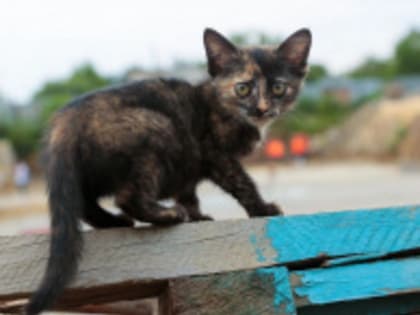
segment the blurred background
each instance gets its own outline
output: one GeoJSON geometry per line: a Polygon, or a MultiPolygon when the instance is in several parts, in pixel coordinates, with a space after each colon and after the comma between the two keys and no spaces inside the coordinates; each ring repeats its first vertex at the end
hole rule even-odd
{"type": "MultiPolygon", "coordinates": [[[[314,37],[310,60],[311,70],[296,108],[273,125],[267,139],[256,153],[244,161],[265,198],[279,203],[288,214],[420,203],[420,21],[418,17],[420,2],[411,0],[397,2],[346,0],[338,2],[333,0],[284,2],[272,0],[248,2],[214,0],[207,3],[196,1],[130,1],[106,2],[97,0],[62,2],[49,0],[27,1],[0,1],[0,234],[41,233],[49,229],[43,173],[39,163],[40,141],[52,113],[80,94],[109,85],[160,76],[181,78],[196,83],[207,78],[202,36],[203,29],[210,26],[220,31],[238,45],[278,44],[292,32],[302,27],[310,27],[314,37]]],[[[209,183],[204,183],[199,189],[203,210],[218,219],[245,217],[245,213],[231,198],[209,183]]],[[[105,207],[113,209],[112,200],[104,200],[105,207]]]]}

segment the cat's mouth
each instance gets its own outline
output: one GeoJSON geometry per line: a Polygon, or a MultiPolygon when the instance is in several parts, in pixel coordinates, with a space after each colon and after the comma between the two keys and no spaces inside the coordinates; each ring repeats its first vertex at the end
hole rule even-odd
{"type": "Polygon", "coordinates": [[[257,109],[249,108],[242,106],[240,108],[241,114],[245,116],[250,119],[253,123],[262,124],[263,124],[277,117],[279,114],[277,111],[273,110],[267,110],[269,111],[262,112],[257,109]]]}

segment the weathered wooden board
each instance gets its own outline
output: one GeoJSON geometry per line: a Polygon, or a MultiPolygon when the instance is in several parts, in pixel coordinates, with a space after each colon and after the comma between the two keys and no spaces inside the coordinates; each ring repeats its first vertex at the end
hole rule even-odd
{"type": "MultiPolygon", "coordinates": [[[[405,251],[420,251],[420,207],[413,206],[377,210],[351,211],[303,216],[278,217],[247,220],[194,223],[165,228],[150,228],[105,230],[86,233],[86,248],[78,276],[71,288],[78,290],[117,286],[128,283],[138,283],[143,281],[171,279],[188,276],[243,270],[297,263],[310,260],[322,260],[328,257],[334,258],[367,255],[372,258],[405,251]]],[[[22,296],[34,290],[41,278],[47,258],[48,236],[20,236],[18,237],[0,237],[0,300],[8,296],[22,296]]]]}
{"type": "Polygon", "coordinates": [[[411,293],[416,293],[420,294],[420,256],[411,258],[390,260],[328,268],[321,268],[298,271],[291,273],[291,283],[297,306],[313,305],[314,304],[319,305],[379,297],[388,297],[393,295],[397,295],[411,293]]]}
{"type": "MultiPolygon", "coordinates": [[[[319,268],[293,272],[290,276],[286,267],[280,267],[262,268],[257,270],[236,272],[205,276],[200,276],[178,279],[170,281],[170,294],[172,298],[172,312],[167,314],[190,315],[210,315],[215,314],[222,315],[239,314],[292,315],[300,312],[301,308],[347,302],[351,302],[356,304],[347,303],[347,308],[361,309],[368,304],[359,302],[363,300],[372,302],[374,298],[384,298],[397,297],[406,299],[407,294],[412,296],[409,304],[402,305],[393,299],[395,306],[389,307],[387,312],[384,308],[375,308],[383,312],[377,314],[394,314],[396,310],[420,310],[420,257],[415,258],[398,259],[351,265],[340,267],[319,268]],[[418,298],[417,303],[413,298],[416,293],[418,298]]],[[[348,314],[371,314],[368,309],[363,311],[348,314]]],[[[338,305],[332,309],[341,309],[338,305]]],[[[327,314],[342,314],[331,312],[327,314]]]]}
{"type": "MultiPolygon", "coordinates": [[[[155,280],[203,274],[252,268],[259,266],[269,265],[269,262],[257,262],[254,245],[249,242],[250,235],[264,235],[266,219],[251,220],[214,222],[193,224],[186,224],[164,228],[119,229],[94,231],[85,234],[86,246],[77,279],[70,287],[77,288],[90,288],[144,280],[155,280]]],[[[0,296],[31,292],[35,289],[42,276],[47,259],[48,236],[35,236],[0,237],[0,280],[0,296]]],[[[270,241],[266,239],[266,251],[270,251],[270,241]]],[[[272,256],[277,256],[273,251],[272,256]]]]}
{"type": "Polygon", "coordinates": [[[362,255],[371,259],[397,252],[411,250],[420,250],[420,206],[414,206],[410,207],[400,207],[372,210],[361,210],[319,214],[304,216],[293,216],[282,218],[275,218],[267,220],[266,235],[271,241],[273,249],[278,253],[277,262],[284,263],[299,261],[325,256],[334,258],[347,256],[347,264],[353,255],[358,260],[362,255]]]}
{"type": "Polygon", "coordinates": [[[292,315],[296,314],[292,293],[289,280],[289,274],[287,268],[283,267],[278,267],[252,271],[242,271],[206,276],[200,276],[171,280],[169,288],[171,299],[171,309],[166,315],[233,315],[256,315],[260,314],[269,315],[292,315]]]}
{"type": "MultiPolygon", "coordinates": [[[[168,288],[168,281],[151,281],[153,282],[144,281],[134,282],[128,282],[105,286],[80,287],[72,289],[68,289],[60,298],[56,304],[54,309],[61,310],[78,310],[82,307],[88,305],[95,305],[106,304],[121,301],[131,301],[151,297],[158,297],[168,288]]],[[[26,294],[0,297],[0,315],[2,312],[11,313],[20,313],[23,307],[27,302],[26,294]]],[[[105,280],[106,275],[102,276],[105,280]]]]}

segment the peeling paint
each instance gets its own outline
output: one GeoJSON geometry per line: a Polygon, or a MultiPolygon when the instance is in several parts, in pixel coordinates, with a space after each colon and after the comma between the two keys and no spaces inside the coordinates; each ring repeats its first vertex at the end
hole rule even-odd
{"type": "Polygon", "coordinates": [[[321,252],[330,257],[336,257],[346,255],[369,255],[370,258],[420,247],[420,206],[408,206],[390,208],[323,213],[312,215],[302,215],[286,217],[278,217],[267,219],[266,236],[270,241],[273,248],[277,254],[276,262],[281,263],[300,261],[316,257],[321,252]]]}
{"type": "Polygon", "coordinates": [[[270,268],[257,269],[257,272],[260,276],[265,277],[270,276],[271,281],[273,281],[274,291],[274,297],[273,304],[280,314],[294,315],[296,312],[294,301],[290,284],[289,279],[289,273],[287,268],[283,267],[274,267],[270,268]],[[279,311],[282,310],[282,312],[279,311]]]}
{"type": "Polygon", "coordinates": [[[294,288],[294,292],[297,296],[305,298],[314,304],[323,304],[375,297],[388,296],[388,295],[420,291],[420,257],[404,259],[384,261],[331,268],[324,268],[293,272],[300,280],[300,284],[294,288]]]}
{"type": "Polygon", "coordinates": [[[267,260],[264,254],[264,250],[262,246],[260,246],[256,235],[254,234],[253,233],[250,237],[250,242],[253,246],[254,247],[258,262],[266,262],[267,260]]]}

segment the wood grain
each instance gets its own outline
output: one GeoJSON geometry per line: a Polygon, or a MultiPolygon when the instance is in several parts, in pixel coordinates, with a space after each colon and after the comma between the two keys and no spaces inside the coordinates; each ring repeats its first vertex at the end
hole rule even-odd
{"type": "MultiPolygon", "coordinates": [[[[313,266],[319,266],[331,259],[349,264],[359,260],[393,256],[399,253],[420,253],[420,206],[411,206],[372,210],[350,211],[322,214],[245,220],[193,223],[164,228],[114,229],[89,232],[85,234],[86,246],[78,275],[63,297],[61,304],[67,307],[81,305],[87,302],[111,302],[120,299],[133,299],[155,295],[165,296],[162,292],[165,281],[184,279],[193,276],[205,276],[216,274],[284,265],[294,268],[307,268],[309,263],[313,266]]],[[[25,297],[37,287],[43,273],[47,258],[48,236],[34,236],[0,237],[0,304],[6,300],[25,297]]]]}
{"type": "Polygon", "coordinates": [[[296,298],[296,306],[332,304],[331,303],[391,296],[412,293],[416,293],[420,295],[420,256],[402,259],[397,259],[329,268],[321,268],[298,271],[291,273],[291,281],[293,288],[293,292],[296,298]]]}
{"type": "Polygon", "coordinates": [[[287,269],[283,267],[279,267],[275,272],[245,271],[228,273],[206,276],[199,276],[174,280],[170,284],[171,305],[172,305],[171,311],[167,315],[243,315],[256,315],[260,314],[269,315],[291,315],[296,314],[289,282],[287,269]],[[276,297],[277,287],[282,287],[281,295],[276,297]]]}
{"type": "MultiPolygon", "coordinates": [[[[93,231],[85,234],[86,246],[77,278],[69,287],[80,290],[93,287],[115,285],[121,283],[168,279],[178,277],[254,268],[256,266],[270,265],[270,262],[258,262],[255,256],[255,249],[249,241],[249,234],[264,235],[266,219],[229,221],[211,223],[186,224],[165,228],[122,229],[93,231]]],[[[9,295],[26,294],[34,290],[37,286],[43,273],[47,259],[48,237],[41,235],[34,236],[0,237],[0,280],[0,297],[9,295]]],[[[270,243],[268,238],[265,243],[267,253],[271,250],[270,243]]]]}

